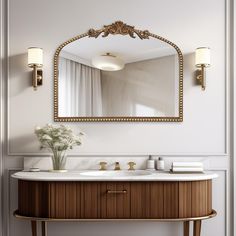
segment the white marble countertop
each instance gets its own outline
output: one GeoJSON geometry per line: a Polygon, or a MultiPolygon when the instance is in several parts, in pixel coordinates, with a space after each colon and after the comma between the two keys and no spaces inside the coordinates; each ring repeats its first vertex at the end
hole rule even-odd
{"type": "Polygon", "coordinates": [[[81,171],[70,171],[62,173],[46,171],[35,172],[23,171],[17,172],[12,175],[13,178],[24,180],[37,181],[193,181],[213,179],[218,177],[217,173],[209,172],[199,173],[183,174],[179,174],[166,172],[154,171],[144,171],[140,170],[132,171],[102,171],[86,170],[81,171]]]}

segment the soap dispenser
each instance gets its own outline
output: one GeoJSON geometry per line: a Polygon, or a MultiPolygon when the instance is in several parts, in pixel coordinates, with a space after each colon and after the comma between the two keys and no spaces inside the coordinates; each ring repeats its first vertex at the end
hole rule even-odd
{"type": "Polygon", "coordinates": [[[155,170],[155,160],[151,157],[153,156],[149,155],[149,159],[147,160],[147,164],[146,168],[150,170],[155,170]]]}
{"type": "Polygon", "coordinates": [[[159,157],[157,161],[157,170],[164,171],[164,167],[165,169],[164,165],[164,161],[162,157],[159,157]]]}

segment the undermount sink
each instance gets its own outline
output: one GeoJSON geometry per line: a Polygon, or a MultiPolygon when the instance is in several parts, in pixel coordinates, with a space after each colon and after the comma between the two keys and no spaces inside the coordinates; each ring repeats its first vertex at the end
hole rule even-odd
{"type": "Polygon", "coordinates": [[[153,174],[149,171],[144,170],[140,170],[128,171],[129,170],[119,171],[121,170],[115,171],[110,170],[106,171],[88,171],[80,173],[81,175],[95,177],[115,177],[120,176],[118,177],[127,176],[138,176],[151,175],[153,174]]]}

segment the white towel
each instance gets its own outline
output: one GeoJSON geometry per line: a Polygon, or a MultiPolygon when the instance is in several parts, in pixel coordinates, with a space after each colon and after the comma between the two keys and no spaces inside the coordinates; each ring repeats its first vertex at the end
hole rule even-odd
{"type": "Polygon", "coordinates": [[[172,167],[172,172],[202,172],[204,171],[202,167],[191,167],[193,168],[189,167],[183,167],[185,168],[179,167],[172,167]]]}
{"type": "Polygon", "coordinates": [[[203,163],[199,162],[173,162],[172,165],[174,167],[199,167],[203,168],[203,163]]]}

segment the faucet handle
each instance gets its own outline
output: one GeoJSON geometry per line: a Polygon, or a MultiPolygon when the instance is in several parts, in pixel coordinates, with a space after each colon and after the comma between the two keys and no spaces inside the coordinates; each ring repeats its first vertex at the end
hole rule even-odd
{"type": "Polygon", "coordinates": [[[100,165],[100,169],[98,170],[106,170],[107,168],[106,169],[107,162],[100,162],[99,165],[100,165]]]}
{"type": "Polygon", "coordinates": [[[128,170],[135,170],[134,167],[136,164],[135,162],[128,162],[129,168],[128,170]]]}
{"type": "Polygon", "coordinates": [[[120,163],[119,162],[115,162],[115,166],[114,170],[121,170],[120,165],[120,163]]]}

